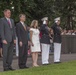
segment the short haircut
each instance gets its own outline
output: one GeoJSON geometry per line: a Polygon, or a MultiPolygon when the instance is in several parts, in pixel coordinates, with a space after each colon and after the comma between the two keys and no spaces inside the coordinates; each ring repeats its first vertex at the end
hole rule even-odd
{"type": "Polygon", "coordinates": [[[20,14],[19,17],[20,18],[23,16],[27,17],[26,16],[25,14],[20,14]]]}
{"type": "Polygon", "coordinates": [[[10,9],[6,9],[2,12],[6,12],[11,10],[10,9]]]}

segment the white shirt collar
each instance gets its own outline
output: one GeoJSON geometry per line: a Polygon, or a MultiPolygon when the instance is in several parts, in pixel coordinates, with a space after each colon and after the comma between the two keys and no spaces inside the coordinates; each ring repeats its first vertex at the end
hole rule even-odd
{"type": "Polygon", "coordinates": [[[9,20],[11,19],[6,17],[7,20],[9,20]]]}
{"type": "Polygon", "coordinates": [[[24,22],[20,21],[23,26],[24,24],[24,22]]]}

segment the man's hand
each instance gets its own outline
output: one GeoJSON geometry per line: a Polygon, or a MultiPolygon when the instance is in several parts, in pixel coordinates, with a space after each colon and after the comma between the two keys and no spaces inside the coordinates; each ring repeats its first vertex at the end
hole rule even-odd
{"type": "Polygon", "coordinates": [[[29,40],[28,42],[28,46],[31,46],[31,42],[29,40]]]}
{"type": "Polygon", "coordinates": [[[3,44],[8,44],[6,40],[3,40],[3,44]]]}
{"type": "Polygon", "coordinates": [[[31,43],[32,46],[35,46],[33,45],[35,44],[31,43]]]}
{"type": "Polygon", "coordinates": [[[32,46],[34,46],[34,44],[32,42],[32,46]]]}
{"type": "Polygon", "coordinates": [[[23,44],[20,40],[19,45],[22,47],[23,44]]]}

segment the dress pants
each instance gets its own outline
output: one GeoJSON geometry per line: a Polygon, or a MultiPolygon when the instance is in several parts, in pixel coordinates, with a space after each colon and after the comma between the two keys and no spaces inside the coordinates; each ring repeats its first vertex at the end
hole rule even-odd
{"type": "Polygon", "coordinates": [[[41,44],[42,48],[42,64],[49,64],[49,56],[50,44],[41,44]]]}
{"type": "Polygon", "coordinates": [[[14,45],[11,41],[11,43],[5,44],[3,44],[3,68],[6,69],[11,68],[11,66],[13,58],[13,53],[14,45]]]}
{"type": "Polygon", "coordinates": [[[26,65],[28,53],[28,44],[23,44],[21,48],[19,44],[19,68],[24,68],[26,65]]]}
{"type": "Polygon", "coordinates": [[[60,58],[61,50],[61,43],[54,43],[54,62],[60,62],[60,58]]]}

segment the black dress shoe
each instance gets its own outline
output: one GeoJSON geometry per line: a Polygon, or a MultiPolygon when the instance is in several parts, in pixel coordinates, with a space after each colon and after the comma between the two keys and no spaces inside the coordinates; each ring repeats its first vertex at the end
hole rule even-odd
{"type": "Polygon", "coordinates": [[[20,69],[24,69],[24,67],[19,67],[20,69]]]}
{"type": "Polygon", "coordinates": [[[54,62],[54,64],[58,64],[62,62],[54,62]]]}
{"type": "Polygon", "coordinates": [[[9,71],[9,67],[8,69],[4,69],[4,71],[9,71]]]}
{"type": "Polygon", "coordinates": [[[10,68],[8,69],[14,71],[16,69],[10,68]]]}
{"type": "Polygon", "coordinates": [[[24,66],[24,68],[28,68],[30,67],[24,66]]]}
{"type": "Polygon", "coordinates": [[[50,65],[48,64],[41,64],[44,65],[50,65]]]}

